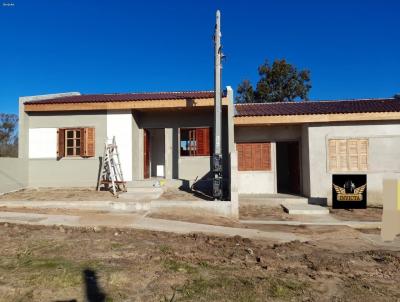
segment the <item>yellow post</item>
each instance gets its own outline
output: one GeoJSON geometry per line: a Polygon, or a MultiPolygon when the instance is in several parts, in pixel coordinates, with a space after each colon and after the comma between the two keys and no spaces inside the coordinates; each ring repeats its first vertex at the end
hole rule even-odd
{"type": "Polygon", "coordinates": [[[392,241],[400,232],[400,180],[394,179],[385,179],[383,182],[383,211],[382,220],[381,237],[383,241],[392,241]]]}

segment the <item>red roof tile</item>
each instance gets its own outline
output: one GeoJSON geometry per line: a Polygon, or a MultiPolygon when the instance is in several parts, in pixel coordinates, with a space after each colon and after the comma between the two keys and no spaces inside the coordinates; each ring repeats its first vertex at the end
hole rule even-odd
{"type": "Polygon", "coordinates": [[[235,104],[235,116],[266,116],[289,115],[299,115],[322,114],[358,113],[379,112],[400,112],[400,99],[396,98],[388,98],[384,99],[368,99],[333,101],[320,101],[298,102],[263,103],[241,104],[235,104]]]}
{"type": "Polygon", "coordinates": [[[195,99],[214,98],[214,91],[182,91],[180,92],[167,92],[145,93],[134,93],[112,94],[89,94],[68,96],[49,99],[30,101],[23,103],[26,104],[48,104],[71,103],[80,103],[103,102],[118,102],[131,101],[154,100],[160,100],[183,99],[195,99]]]}

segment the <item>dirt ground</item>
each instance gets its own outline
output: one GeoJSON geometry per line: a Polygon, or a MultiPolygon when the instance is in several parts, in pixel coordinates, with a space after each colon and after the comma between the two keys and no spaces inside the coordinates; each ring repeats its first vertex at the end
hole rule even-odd
{"type": "MultiPolygon", "coordinates": [[[[282,207],[278,206],[270,207],[272,206],[250,205],[241,205],[239,211],[240,219],[248,220],[252,219],[261,220],[267,220],[284,221],[297,220],[297,215],[290,215],[284,211],[282,207]]],[[[383,209],[380,207],[369,207],[366,209],[335,209],[329,208],[330,214],[335,218],[339,220],[346,221],[352,220],[357,221],[381,221],[383,209]]]]}
{"type": "Polygon", "coordinates": [[[359,237],[360,232],[343,228],[330,228],[296,227],[298,232],[319,234],[318,240],[304,243],[294,242],[287,244],[274,245],[267,241],[245,239],[240,237],[229,238],[200,235],[180,235],[158,232],[132,230],[26,226],[2,223],[0,227],[0,301],[86,301],[174,301],[400,301],[400,251],[379,249],[359,237]]]}
{"type": "Polygon", "coordinates": [[[239,218],[245,220],[267,220],[284,221],[295,220],[295,217],[285,212],[282,207],[278,206],[274,206],[252,205],[241,205],[239,209],[239,218]]]}
{"type": "Polygon", "coordinates": [[[381,221],[382,219],[383,208],[381,207],[369,207],[366,209],[334,209],[330,208],[330,212],[332,216],[340,220],[347,220],[370,221],[381,221]]]}
{"type": "Polygon", "coordinates": [[[39,189],[25,189],[1,195],[0,196],[0,200],[18,200],[25,201],[29,200],[42,201],[63,201],[67,200],[80,201],[92,201],[111,200],[118,199],[113,196],[111,192],[107,191],[97,191],[93,189],[89,188],[41,188],[39,189]]]}
{"type": "MultiPolygon", "coordinates": [[[[119,200],[110,191],[97,191],[92,188],[39,188],[37,189],[31,188],[29,189],[25,189],[1,195],[0,196],[0,200],[16,200],[27,201],[31,200],[40,201],[51,201],[55,200],[60,201],[91,201],[114,200],[119,200]]],[[[163,194],[161,195],[159,199],[164,200],[177,200],[190,201],[203,200],[204,197],[174,188],[167,188],[163,194]]]]}
{"type": "Polygon", "coordinates": [[[191,210],[187,208],[181,208],[165,209],[161,208],[159,209],[152,209],[149,214],[145,215],[148,217],[162,219],[182,221],[189,222],[205,224],[222,226],[235,227],[245,227],[237,220],[222,216],[220,216],[204,211],[197,209],[191,210]]]}

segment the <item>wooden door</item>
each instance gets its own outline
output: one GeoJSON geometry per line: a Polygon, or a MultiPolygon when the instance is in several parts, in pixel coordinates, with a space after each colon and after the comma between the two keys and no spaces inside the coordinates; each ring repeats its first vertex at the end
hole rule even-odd
{"type": "Polygon", "coordinates": [[[297,142],[289,142],[288,145],[289,168],[289,188],[290,192],[296,194],[300,194],[300,162],[299,143],[297,142]]]}
{"type": "Polygon", "coordinates": [[[149,131],[146,129],[144,129],[144,177],[145,179],[149,178],[150,160],[150,142],[149,131]]]}

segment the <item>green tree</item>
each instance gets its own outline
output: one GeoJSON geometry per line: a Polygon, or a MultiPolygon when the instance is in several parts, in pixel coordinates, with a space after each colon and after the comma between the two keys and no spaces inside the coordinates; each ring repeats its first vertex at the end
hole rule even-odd
{"type": "Polygon", "coordinates": [[[240,84],[239,85],[237,91],[236,102],[239,103],[250,103],[254,102],[254,90],[249,80],[245,80],[240,84]]]}
{"type": "Polygon", "coordinates": [[[18,150],[17,128],[18,124],[18,117],[14,114],[10,114],[0,113],[0,156],[17,156],[18,150]]]}
{"type": "Polygon", "coordinates": [[[260,77],[254,92],[250,82],[240,84],[237,91],[238,94],[237,101],[244,101],[249,102],[250,96],[252,96],[252,101],[261,103],[266,102],[279,102],[301,100],[308,100],[308,93],[311,87],[310,72],[309,70],[297,70],[297,68],[291,64],[287,63],[285,59],[280,60],[275,60],[272,65],[267,61],[258,68],[258,72],[260,77]],[[252,95],[250,93],[251,90],[252,95]]]}

